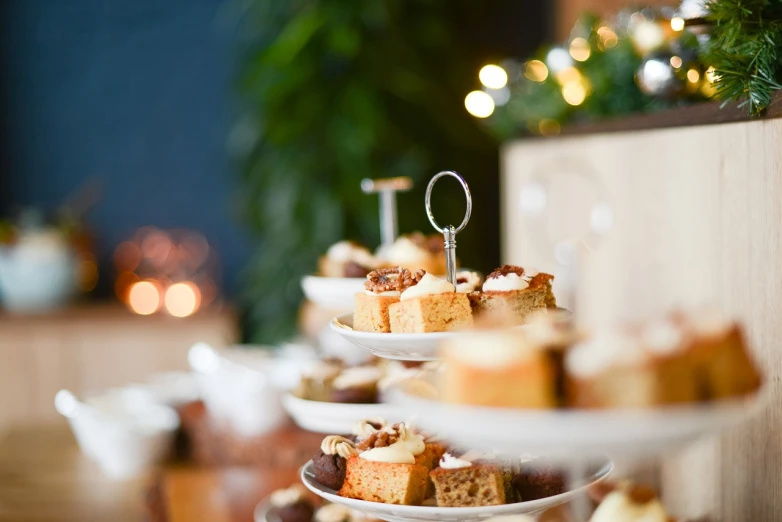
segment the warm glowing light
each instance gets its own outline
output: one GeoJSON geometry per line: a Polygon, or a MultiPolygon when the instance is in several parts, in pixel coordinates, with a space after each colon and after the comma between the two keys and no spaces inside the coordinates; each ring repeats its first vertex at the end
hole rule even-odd
{"type": "Polygon", "coordinates": [[[599,39],[599,44],[603,49],[607,49],[615,47],[618,43],[618,38],[616,34],[610,27],[606,26],[601,26],[597,31],[599,39]]]}
{"type": "Polygon", "coordinates": [[[544,119],[539,122],[538,129],[541,135],[546,136],[552,136],[559,135],[560,131],[560,124],[556,120],[548,119],[544,119]]]}
{"type": "Polygon", "coordinates": [[[508,76],[506,71],[501,67],[497,65],[485,65],[479,72],[479,79],[484,86],[491,89],[500,89],[506,86],[508,81],[508,76]]]}
{"type": "Polygon", "coordinates": [[[589,57],[591,53],[589,42],[585,38],[581,37],[577,37],[572,40],[569,47],[569,52],[572,58],[577,61],[582,62],[586,61],[589,57]]]}
{"type": "Polygon", "coordinates": [[[683,18],[679,17],[673,17],[670,22],[671,28],[675,31],[681,31],[683,30],[685,26],[685,22],[683,18]]]}
{"type": "Polygon", "coordinates": [[[575,106],[580,105],[586,99],[586,89],[579,82],[572,81],[564,85],[562,89],[562,96],[568,104],[575,106]]]}
{"type": "Polygon", "coordinates": [[[645,55],[662,46],[665,42],[665,33],[662,27],[657,23],[649,21],[641,23],[636,26],[631,30],[630,34],[632,42],[639,54],[645,55]]]}
{"type": "Polygon", "coordinates": [[[200,294],[196,286],[188,282],[172,284],[166,291],[164,301],[166,309],[172,316],[179,317],[186,317],[192,314],[197,310],[200,303],[200,294]]]}
{"type": "Polygon", "coordinates": [[[697,70],[693,69],[689,69],[687,72],[687,77],[688,81],[692,83],[696,83],[698,82],[700,78],[700,74],[697,70]]]}
{"type": "Polygon", "coordinates": [[[714,83],[717,79],[717,75],[714,67],[710,66],[705,72],[705,76],[706,80],[710,83],[714,83]]]}
{"type": "Polygon", "coordinates": [[[524,66],[524,73],[525,77],[532,81],[539,82],[545,81],[548,76],[548,68],[541,60],[529,60],[524,66]]]}
{"type": "Polygon", "coordinates": [[[678,69],[682,66],[682,58],[678,56],[673,56],[670,59],[670,63],[673,68],[678,69]]]}
{"type": "Polygon", "coordinates": [[[489,116],[494,112],[495,104],[491,96],[483,91],[471,91],[465,98],[465,107],[470,114],[478,118],[485,118],[489,116]]]}
{"type": "Polygon", "coordinates": [[[569,67],[557,73],[556,76],[557,80],[563,85],[569,83],[576,83],[581,82],[582,78],[581,73],[577,69],[573,67],[569,67]]]}
{"type": "Polygon", "coordinates": [[[133,284],[130,288],[128,295],[128,304],[132,311],[141,315],[149,315],[154,313],[160,308],[160,293],[157,286],[153,283],[149,281],[141,281],[133,284]]]}

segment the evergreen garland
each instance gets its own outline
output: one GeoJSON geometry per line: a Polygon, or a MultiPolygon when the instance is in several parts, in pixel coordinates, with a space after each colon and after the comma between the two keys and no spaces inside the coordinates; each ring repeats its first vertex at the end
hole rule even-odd
{"type": "Polygon", "coordinates": [[[719,0],[708,3],[709,14],[708,19],[713,24],[711,37],[703,57],[704,63],[713,65],[716,75],[715,82],[716,94],[719,99],[740,101],[742,106],[747,106],[750,113],[757,116],[769,106],[774,91],[782,89],[782,52],[782,0],[719,0]]]}

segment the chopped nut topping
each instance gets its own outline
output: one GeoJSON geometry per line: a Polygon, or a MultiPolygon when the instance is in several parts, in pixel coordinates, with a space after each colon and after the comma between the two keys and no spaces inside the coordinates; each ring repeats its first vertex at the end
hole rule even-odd
{"type": "Polygon", "coordinates": [[[423,277],[426,272],[422,269],[414,272],[400,267],[393,267],[376,270],[367,274],[367,280],[364,284],[365,289],[375,293],[380,293],[388,291],[397,291],[401,292],[412,286],[416,285],[423,277]]]}
{"type": "Polygon", "coordinates": [[[554,275],[543,273],[539,273],[533,277],[529,282],[529,288],[537,288],[549,283],[550,281],[554,279],[554,275]]]}
{"type": "Polygon", "coordinates": [[[367,450],[375,448],[385,447],[389,446],[397,441],[399,437],[396,431],[393,432],[385,431],[386,430],[373,433],[365,439],[363,440],[356,446],[359,452],[367,451],[367,450]]]}
{"type": "Polygon", "coordinates": [[[513,265],[507,265],[507,264],[498,268],[487,276],[486,279],[495,279],[506,276],[511,273],[517,274],[520,277],[524,275],[524,269],[521,267],[513,265]]]}

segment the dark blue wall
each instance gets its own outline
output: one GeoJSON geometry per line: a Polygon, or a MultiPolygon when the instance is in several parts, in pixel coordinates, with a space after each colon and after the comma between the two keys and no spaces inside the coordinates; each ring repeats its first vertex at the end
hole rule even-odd
{"type": "MultiPolygon", "coordinates": [[[[0,0],[3,22],[0,26],[2,90],[0,99],[2,130],[0,201],[8,212],[11,205],[37,204],[50,211],[89,179],[102,183],[102,198],[89,215],[89,223],[97,234],[104,267],[114,246],[140,226],[185,227],[203,232],[220,255],[228,289],[235,289],[239,272],[249,249],[233,205],[236,174],[225,153],[226,137],[235,114],[232,105],[232,87],[235,75],[237,50],[235,26],[226,12],[228,0],[0,0]]],[[[102,279],[110,287],[110,277],[104,268],[102,279]]]]}

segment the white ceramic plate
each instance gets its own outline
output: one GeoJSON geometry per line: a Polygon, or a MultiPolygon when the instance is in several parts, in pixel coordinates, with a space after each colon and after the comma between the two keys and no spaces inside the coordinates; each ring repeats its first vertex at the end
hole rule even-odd
{"type": "Polygon", "coordinates": [[[356,422],[373,417],[380,417],[392,423],[404,421],[401,409],[395,405],[389,404],[357,404],[335,403],[306,400],[289,393],[283,396],[283,404],[286,410],[298,426],[306,430],[326,434],[350,434],[356,422]]]}
{"type": "Polygon", "coordinates": [[[271,502],[267,499],[264,499],[256,505],[253,514],[254,522],[279,522],[278,518],[269,516],[272,508],[271,502]]]}
{"type": "Polygon", "coordinates": [[[408,334],[363,332],[353,330],[353,318],[352,313],[333,318],[330,324],[331,329],[335,331],[351,342],[368,350],[377,356],[382,358],[412,361],[428,361],[437,360],[437,347],[442,340],[459,335],[459,332],[412,333],[408,334]]]}
{"type": "Polygon", "coordinates": [[[353,310],[355,302],[355,294],[364,290],[364,286],[365,278],[334,278],[314,276],[304,276],[301,282],[302,288],[307,299],[324,308],[336,310],[353,310]]]}
{"type": "Polygon", "coordinates": [[[342,504],[380,519],[392,522],[425,521],[477,521],[496,516],[519,514],[533,515],[570,501],[588,487],[605,479],[613,469],[613,463],[606,460],[599,470],[589,476],[579,488],[558,495],[537,500],[496,506],[456,508],[447,508],[424,506],[411,506],[388,504],[352,499],[339,496],[335,491],[315,481],[311,460],[302,468],[301,479],[305,486],[319,496],[331,502],[342,504]]]}
{"type": "Polygon", "coordinates": [[[646,410],[523,410],[457,405],[413,396],[398,388],[389,392],[389,399],[411,415],[416,414],[411,420],[423,430],[438,434],[448,441],[466,447],[493,451],[504,454],[530,453],[557,456],[569,459],[587,458],[599,455],[622,456],[657,455],[685,446],[699,438],[717,434],[723,430],[742,423],[762,409],[766,402],[764,393],[748,397],[705,404],[676,405],[646,410]]]}

